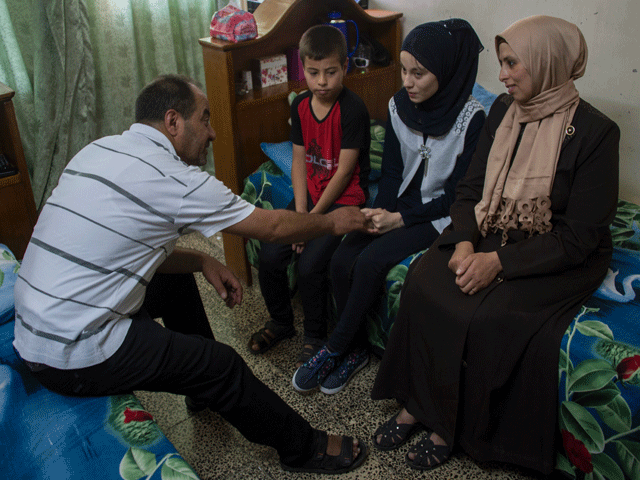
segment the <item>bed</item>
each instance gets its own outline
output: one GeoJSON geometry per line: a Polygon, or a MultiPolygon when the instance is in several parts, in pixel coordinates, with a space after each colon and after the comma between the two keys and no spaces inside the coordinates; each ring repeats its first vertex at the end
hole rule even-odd
{"type": "Polygon", "coordinates": [[[162,432],[153,418],[143,407],[133,394],[85,398],[69,397],[57,394],[40,385],[13,349],[14,315],[13,287],[18,275],[20,265],[11,251],[0,243],[0,439],[0,471],[5,479],[93,479],[136,480],[140,478],[181,480],[198,479],[196,474],[162,432]]]}
{"type": "MultiPolygon", "coordinates": [[[[640,284],[640,206],[620,199],[617,215],[611,228],[615,247],[612,262],[607,277],[600,288],[583,306],[563,337],[558,368],[559,381],[558,416],[559,435],[562,439],[562,448],[558,448],[556,468],[571,478],[615,479],[640,479],[640,331],[638,324],[640,313],[635,287],[640,284]]],[[[268,158],[255,172],[245,179],[243,198],[263,208],[285,208],[293,197],[290,176],[292,145],[288,142],[264,143],[260,146],[268,158]]],[[[398,309],[401,290],[409,265],[425,251],[407,257],[388,273],[384,293],[375,307],[368,312],[368,335],[374,354],[382,355],[398,309]]],[[[370,203],[375,197],[380,170],[381,153],[384,142],[384,126],[373,119],[371,126],[372,141],[371,152],[370,203]]],[[[488,111],[496,96],[476,83],[473,94],[488,111]]],[[[251,240],[245,244],[249,261],[257,269],[259,242],[251,240]]],[[[296,281],[295,259],[289,266],[290,287],[293,295],[296,281]]]]}

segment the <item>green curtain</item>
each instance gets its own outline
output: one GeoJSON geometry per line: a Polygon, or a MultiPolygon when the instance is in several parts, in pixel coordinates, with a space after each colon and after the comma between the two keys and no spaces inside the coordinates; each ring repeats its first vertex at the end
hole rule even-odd
{"type": "MultiPolygon", "coordinates": [[[[53,190],[66,163],[91,140],[107,135],[118,134],[127,129],[134,120],[135,98],[143,86],[161,73],[178,73],[190,76],[204,86],[204,74],[201,48],[197,40],[208,35],[209,23],[214,12],[229,0],[0,0],[0,81],[15,90],[14,105],[37,205],[41,206],[53,190]]],[[[210,157],[206,170],[213,172],[213,163],[210,157]]]]}
{"type": "Polygon", "coordinates": [[[31,176],[36,204],[40,205],[56,184],[60,173],[70,157],[96,136],[95,112],[94,69],[88,30],[87,13],[83,3],[79,1],[0,0],[0,31],[3,47],[0,53],[0,80],[16,91],[14,102],[21,137],[31,176]]]}

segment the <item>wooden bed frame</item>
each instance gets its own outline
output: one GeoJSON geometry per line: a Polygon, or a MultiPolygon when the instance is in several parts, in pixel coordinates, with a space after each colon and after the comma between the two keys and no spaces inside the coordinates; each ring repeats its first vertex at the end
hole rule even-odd
{"type": "MultiPolygon", "coordinates": [[[[254,12],[259,34],[255,40],[234,43],[208,38],[199,39],[203,52],[207,94],[211,109],[211,124],[217,135],[213,148],[216,177],[237,194],[243,193],[243,180],[268,159],[260,149],[260,142],[276,143],[288,140],[290,111],[288,94],[306,89],[305,81],[294,81],[251,91],[243,95],[236,94],[235,86],[241,71],[251,70],[252,59],[283,53],[289,48],[297,45],[304,31],[326,18],[329,11],[339,10],[344,18],[354,20],[360,31],[381,43],[391,53],[391,64],[385,67],[372,65],[365,71],[352,71],[345,78],[344,84],[363,99],[372,118],[386,120],[388,101],[401,86],[399,56],[402,39],[401,13],[377,10],[364,10],[352,0],[265,0],[254,12]]],[[[250,286],[252,280],[250,266],[247,260],[243,238],[223,233],[223,240],[226,263],[242,281],[250,286]]]]}

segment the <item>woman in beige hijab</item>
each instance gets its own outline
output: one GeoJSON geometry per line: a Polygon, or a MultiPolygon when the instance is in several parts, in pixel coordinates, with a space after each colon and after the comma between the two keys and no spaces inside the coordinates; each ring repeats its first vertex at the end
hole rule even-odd
{"type": "Polygon", "coordinates": [[[412,468],[430,469],[447,460],[455,444],[476,460],[509,462],[548,474],[553,470],[557,411],[558,355],[563,334],[582,304],[603,281],[613,252],[609,227],[615,215],[618,192],[618,154],[619,130],[616,124],[579,97],[573,81],[585,74],[587,47],[579,27],[558,18],[537,16],[517,21],[495,39],[502,81],[509,92],[495,100],[465,178],[458,185],[456,200],[450,210],[452,222],[426,254],[412,265],[402,290],[401,305],[371,394],[374,399],[396,398],[403,408],[376,430],[373,445],[386,451],[399,447],[418,430],[427,430],[422,439],[410,449],[405,459],[412,468]]]}

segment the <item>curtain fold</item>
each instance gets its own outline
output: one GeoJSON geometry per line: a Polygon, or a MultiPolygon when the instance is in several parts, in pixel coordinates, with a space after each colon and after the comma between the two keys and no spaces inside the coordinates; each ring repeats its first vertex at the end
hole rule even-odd
{"type": "MultiPolygon", "coordinates": [[[[64,167],[73,156],[90,141],[103,136],[121,133],[133,123],[135,98],[143,86],[161,73],[179,73],[192,77],[204,87],[204,74],[201,48],[197,39],[207,36],[212,14],[228,0],[108,0],[0,0],[0,81],[15,90],[14,104],[37,207],[41,206],[53,190],[64,167]]],[[[206,170],[213,174],[213,163],[210,157],[206,170]]]]}
{"type": "Polygon", "coordinates": [[[57,183],[60,173],[70,158],[83,146],[95,137],[94,105],[95,101],[93,66],[86,10],[81,1],[49,0],[45,2],[35,0],[3,0],[1,21],[2,39],[5,47],[0,55],[0,80],[15,90],[14,104],[24,150],[31,177],[36,205],[40,206],[57,183]]]}

